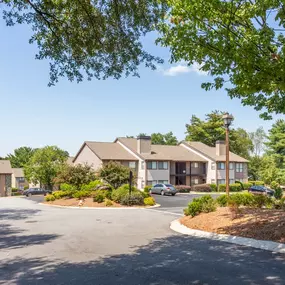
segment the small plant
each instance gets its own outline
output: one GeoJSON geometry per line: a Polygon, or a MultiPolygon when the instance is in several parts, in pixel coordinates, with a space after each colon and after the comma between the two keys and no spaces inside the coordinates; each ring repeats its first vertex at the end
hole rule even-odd
{"type": "Polygon", "coordinates": [[[148,185],[144,187],[144,193],[148,193],[149,195],[150,190],[152,187],[152,185],[148,185]]]}
{"type": "Polygon", "coordinates": [[[233,199],[231,199],[231,196],[228,200],[228,206],[230,210],[231,214],[231,216],[232,220],[237,218],[239,211],[239,204],[233,199]]]}
{"type": "Polygon", "coordinates": [[[230,192],[238,192],[242,190],[242,184],[238,183],[233,183],[235,184],[230,184],[229,187],[230,188],[230,192]]]}
{"type": "Polygon", "coordinates": [[[99,186],[100,187],[103,183],[101,181],[97,180],[93,181],[92,180],[89,184],[85,184],[81,186],[81,190],[86,191],[90,191],[97,190],[99,186]]]}
{"type": "Polygon", "coordinates": [[[106,207],[109,207],[113,205],[113,202],[109,199],[105,198],[104,202],[106,207]]]}
{"type": "Polygon", "coordinates": [[[216,203],[214,199],[209,195],[205,195],[200,198],[197,198],[193,199],[193,201],[189,203],[187,208],[185,209],[184,210],[185,215],[190,215],[193,217],[197,215],[202,212],[207,213],[212,212],[216,210],[216,203]]]}
{"type": "Polygon", "coordinates": [[[183,210],[185,215],[189,215],[193,217],[194,217],[201,213],[201,208],[202,210],[201,203],[197,201],[192,201],[194,202],[189,203],[187,208],[183,210]]]}
{"type": "Polygon", "coordinates": [[[153,197],[147,197],[149,198],[144,198],[144,204],[148,206],[154,206],[156,203],[153,197]]]}
{"type": "Polygon", "coordinates": [[[218,187],[218,192],[225,192],[226,190],[226,185],[224,184],[219,184],[218,187]]]}
{"type": "Polygon", "coordinates": [[[260,208],[264,207],[269,204],[273,202],[272,201],[271,198],[268,197],[264,195],[254,195],[253,207],[254,206],[258,208],[260,208]]]}
{"type": "Polygon", "coordinates": [[[201,184],[199,185],[195,185],[191,188],[193,188],[193,191],[198,192],[211,192],[211,188],[209,184],[201,184]]]}
{"type": "MultiPolygon", "coordinates": [[[[120,201],[124,196],[129,195],[129,186],[130,185],[126,184],[124,185],[123,185],[117,189],[113,190],[111,196],[112,200],[118,203],[120,203],[120,201]]],[[[141,191],[140,191],[135,187],[133,185],[132,189],[132,193],[134,193],[139,192],[141,196],[143,195],[141,191]]]]}
{"type": "Polygon", "coordinates": [[[217,190],[217,185],[213,183],[211,185],[210,183],[211,192],[216,192],[217,190]]]}
{"type": "Polygon", "coordinates": [[[228,199],[226,194],[222,194],[224,195],[220,195],[216,200],[217,204],[221,207],[226,207],[227,205],[227,203],[228,199]]]}
{"type": "Polygon", "coordinates": [[[60,190],[65,191],[75,191],[77,190],[75,186],[65,183],[61,183],[63,184],[60,184],[60,190]]]}
{"type": "Polygon", "coordinates": [[[73,198],[80,199],[89,197],[91,194],[91,192],[90,191],[86,191],[80,190],[81,191],[76,191],[72,196],[73,198]]]}
{"type": "Polygon", "coordinates": [[[274,197],[278,200],[282,198],[283,196],[283,190],[279,187],[278,186],[275,190],[274,195],[274,197]]]}
{"type": "Polygon", "coordinates": [[[93,198],[93,202],[101,203],[104,202],[105,199],[103,194],[101,193],[96,194],[93,198]]]}
{"type": "Polygon", "coordinates": [[[46,196],[45,199],[47,202],[51,201],[55,201],[56,200],[54,196],[55,195],[50,194],[46,196]]]}
{"type": "Polygon", "coordinates": [[[29,188],[29,186],[24,186],[24,190],[30,189],[29,188]]]}
{"type": "Polygon", "coordinates": [[[131,195],[128,194],[121,198],[120,203],[120,204],[125,205],[130,205],[128,206],[137,205],[144,205],[144,199],[141,193],[137,192],[136,193],[132,193],[131,195]]]}
{"type": "Polygon", "coordinates": [[[244,184],[243,182],[243,188],[244,190],[248,190],[253,184],[249,182],[245,182],[244,184]]]}
{"type": "Polygon", "coordinates": [[[191,187],[186,185],[176,185],[175,188],[179,191],[177,192],[184,193],[189,193],[191,191],[191,187]]]}
{"type": "Polygon", "coordinates": [[[108,190],[97,190],[92,192],[91,196],[93,197],[93,201],[96,202],[100,203],[104,202],[105,199],[111,199],[111,196],[112,192],[108,190]]]}
{"type": "Polygon", "coordinates": [[[272,181],[270,185],[270,188],[274,190],[278,189],[279,187],[279,186],[278,182],[274,181],[272,181]]]}

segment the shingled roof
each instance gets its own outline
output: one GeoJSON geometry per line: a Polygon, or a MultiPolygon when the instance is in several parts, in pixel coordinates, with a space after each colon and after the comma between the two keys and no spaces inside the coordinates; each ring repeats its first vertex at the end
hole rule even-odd
{"type": "Polygon", "coordinates": [[[11,165],[9,160],[0,160],[0,173],[3,174],[12,174],[12,170],[11,165]]]}

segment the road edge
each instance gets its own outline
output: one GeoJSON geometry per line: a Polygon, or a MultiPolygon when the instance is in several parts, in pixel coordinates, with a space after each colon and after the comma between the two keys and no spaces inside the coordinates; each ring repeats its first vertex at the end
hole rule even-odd
{"type": "Polygon", "coordinates": [[[220,241],[251,247],[264,250],[280,253],[285,253],[285,244],[270,241],[258,240],[250,238],[247,238],[236,236],[224,234],[218,234],[199,230],[191,229],[185,226],[180,223],[179,218],[170,223],[170,229],[176,232],[186,235],[220,241]]]}

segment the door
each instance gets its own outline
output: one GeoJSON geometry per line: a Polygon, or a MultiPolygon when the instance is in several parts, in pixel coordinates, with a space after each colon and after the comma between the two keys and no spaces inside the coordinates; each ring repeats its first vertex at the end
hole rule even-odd
{"type": "Polygon", "coordinates": [[[186,176],[176,176],[175,186],[176,185],[186,185],[186,176]]]}

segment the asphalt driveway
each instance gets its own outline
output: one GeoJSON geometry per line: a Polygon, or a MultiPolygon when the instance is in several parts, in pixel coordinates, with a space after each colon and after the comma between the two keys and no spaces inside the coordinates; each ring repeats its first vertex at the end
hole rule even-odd
{"type": "Polygon", "coordinates": [[[170,213],[140,209],[106,209],[96,210],[55,208],[38,204],[27,199],[19,198],[0,198],[0,284],[89,284],[108,285],[112,284],[121,285],[175,285],[179,284],[228,285],[242,284],[253,285],[273,284],[280,285],[285,283],[285,256],[261,250],[220,242],[180,235],[173,232],[169,229],[169,224],[175,217],[170,213]]]}

